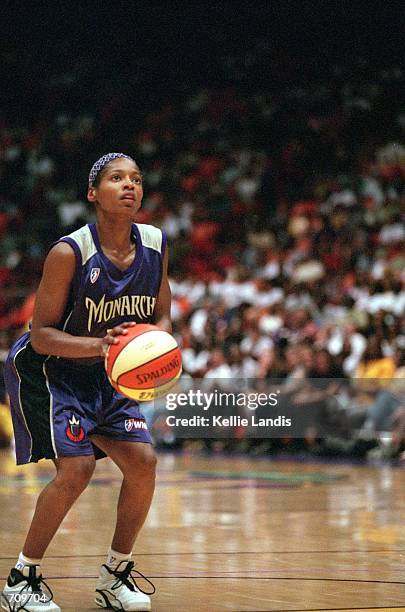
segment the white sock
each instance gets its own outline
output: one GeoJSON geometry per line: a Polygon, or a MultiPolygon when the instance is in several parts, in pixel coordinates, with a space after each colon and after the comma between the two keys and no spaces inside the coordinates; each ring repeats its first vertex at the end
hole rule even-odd
{"type": "Polygon", "coordinates": [[[40,565],[42,560],[43,559],[35,559],[29,558],[23,555],[22,551],[19,555],[15,568],[25,575],[28,575],[27,571],[25,572],[24,573],[24,568],[35,565],[40,565]]]}
{"type": "Polygon", "coordinates": [[[128,553],[121,553],[116,551],[111,548],[108,550],[106,565],[112,568],[116,567],[120,562],[125,561],[131,561],[132,557],[132,552],[128,553]]]}

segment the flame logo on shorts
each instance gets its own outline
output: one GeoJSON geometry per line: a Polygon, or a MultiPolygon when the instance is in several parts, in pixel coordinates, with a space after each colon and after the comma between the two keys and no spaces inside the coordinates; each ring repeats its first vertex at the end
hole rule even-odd
{"type": "Polygon", "coordinates": [[[66,431],[67,438],[73,442],[80,442],[85,438],[85,433],[82,427],[80,422],[80,418],[76,418],[73,414],[68,422],[69,424],[65,431],[66,431]]]}

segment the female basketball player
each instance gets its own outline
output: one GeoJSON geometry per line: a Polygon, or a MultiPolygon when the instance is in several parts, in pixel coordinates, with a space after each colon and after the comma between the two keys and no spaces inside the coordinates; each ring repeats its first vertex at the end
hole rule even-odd
{"type": "Polygon", "coordinates": [[[11,404],[16,444],[17,464],[36,462],[43,457],[52,459],[56,467],[56,476],[41,492],[25,543],[16,565],[11,571],[3,592],[2,607],[7,610],[60,610],[50,597],[46,607],[39,596],[48,593],[38,569],[43,555],[66,514],[87,485],[93,473],[96,458],[108,455],[122,471],[123,479],[118,504],[115,532],[106,561],[101,567],[96,589],[96,603],[101,607],[119,610],[150,610],[150,598],[137,587],[131,575],[133,564],[131,557],[134,541],[146,518],[153,497],[156,461],[149,432],[143,428],[125,429],[128,419],[144,420],[137,404],[115,391],[109,383],[103,365],[103,358],[110,344],[118,343],[117,335],[128,333],[127,327],[142,322],[153,322],[170,332],[170,290],[167,278],[168,257],[165,238],[160,230],[152,226],[134,224],[134,218],[141,205],[143,193],[141,172],[133,159],[121,153],[106,154],[93,165],[89,177],[88,200],[95,204],[97,223],[85,226],[60,240],[49,250],[37,296],[31,331],[20,338],[12,348],[7,361],[6,382],[11,404]]]}

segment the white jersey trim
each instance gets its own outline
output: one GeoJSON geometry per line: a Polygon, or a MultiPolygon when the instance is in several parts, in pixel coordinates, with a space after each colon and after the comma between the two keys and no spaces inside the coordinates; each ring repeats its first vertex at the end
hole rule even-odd
{"type": "Polygon", "coordinates": [[[143,224],[136,224],[137,227],[140,234],[143,246],[153,249],[160,253],[161,253],[162,249],[162,231],[158,228],[151,225],[143,224]]]}
{"type": "Polygon", "coordinates": [[[97,248],[94,242],[92,234],[90,229],[88,225],[86,225],[68,235],[62,237],[65,238],[70,238],[74,240],[78,246],[80,250],[82,259],[82,265],[85,265],[90,258],[94,256],[97,252],[97,248]]]}

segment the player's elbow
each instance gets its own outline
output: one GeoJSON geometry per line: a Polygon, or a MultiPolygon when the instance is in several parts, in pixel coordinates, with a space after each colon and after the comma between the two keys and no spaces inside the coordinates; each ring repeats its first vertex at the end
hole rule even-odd
{"type": "Polygon", "coordinates": [[[170,316],[166,315],[162,315],[164,316],[156,317],[155,321],[157,326],[164,331],[169,332],[167,333],[172,333],[172,325],[171,321],[170,316]]]}
{"type": "Polygon", "coordinates": [[[45,355],[49,354],[48,346],[47,345],[46,338],[44,338],[44,334],[42,328],[33,328],[31,331],[31,335],[30,339],[31,341],[31,345],[34,351],[39,354],[45,355]]]}

